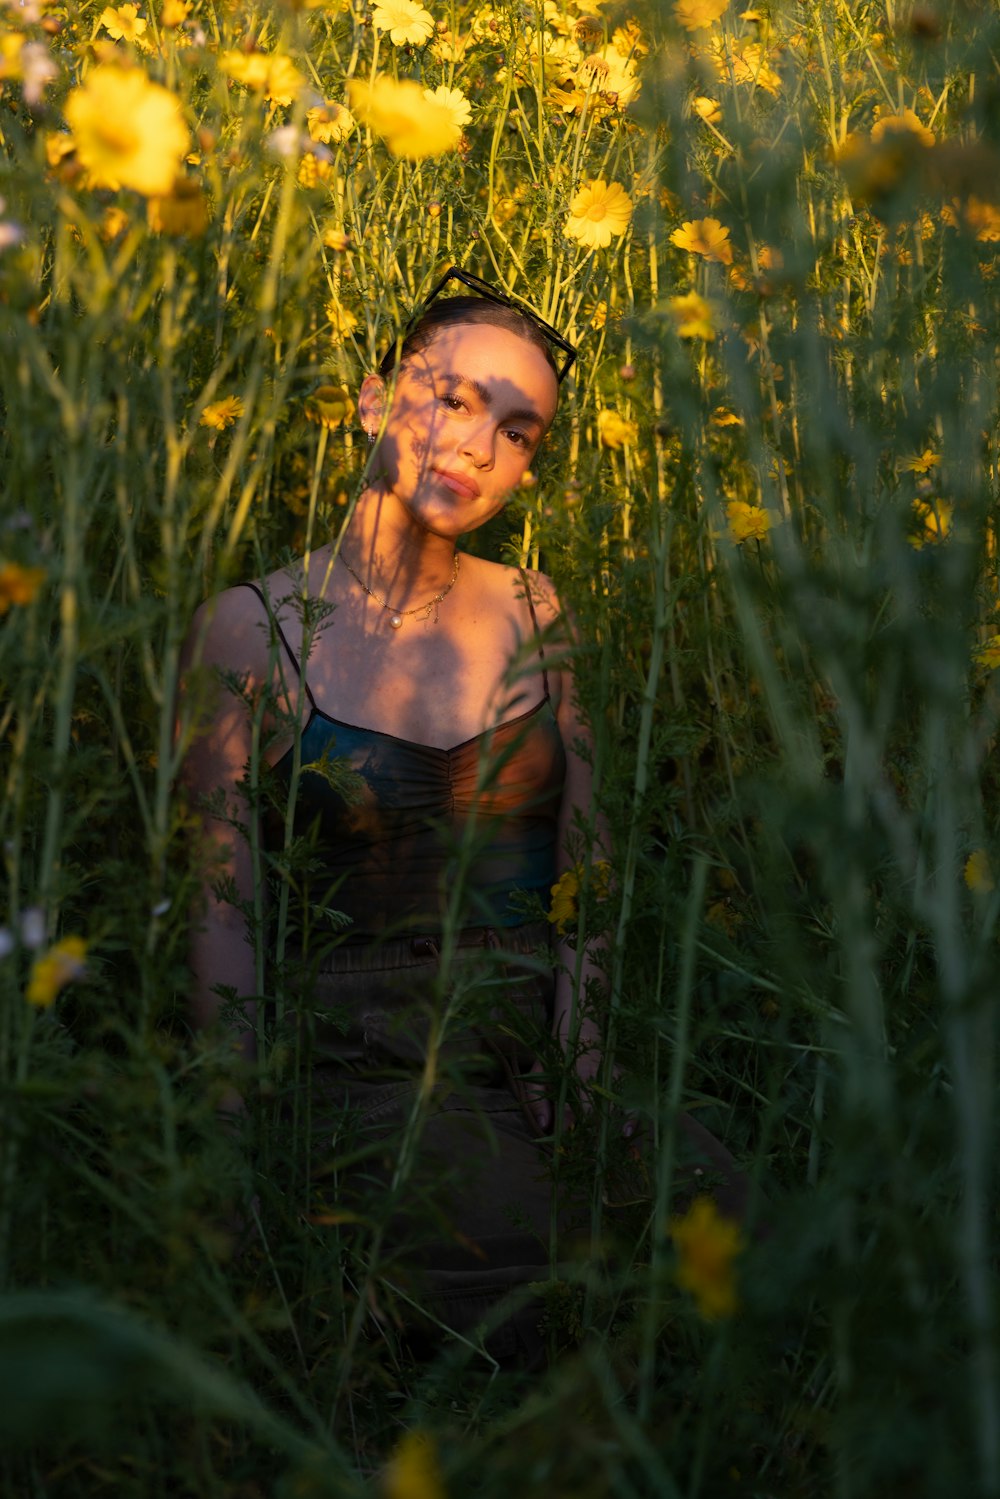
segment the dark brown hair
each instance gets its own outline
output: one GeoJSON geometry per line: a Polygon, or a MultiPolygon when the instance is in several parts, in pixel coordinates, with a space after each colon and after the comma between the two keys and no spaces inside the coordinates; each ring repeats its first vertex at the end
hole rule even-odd
{"type": "MultiPolygon", "coordinates": [[[[502,328],[525,339],[541,351],[558,381],[559,370],[550,344],[541,328],[528,317],[517,310],[475,295],[460,295],[432,301],[403,332],[399,353],[399,362],[429,345],[439,328],[463,324],[485,324],[502,328]]],[[[397,362],[397,343],[393,342],[378,365],[377,372],[382,378],[389,378],[394,373],[397,362]]]]}

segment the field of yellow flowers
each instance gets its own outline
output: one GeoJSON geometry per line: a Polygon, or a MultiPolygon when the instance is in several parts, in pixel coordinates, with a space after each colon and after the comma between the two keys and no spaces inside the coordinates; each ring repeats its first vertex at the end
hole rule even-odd
{"type": "Polygon", "coordinates": [[[778,0],[741,11],[734,0],[427,0],[0,1],[0,1491],[11,1496],[361,1496],[752,1496],[1000,1496],[996,1058],[1000,841],[997,352],[1000,327],[1000,16],[990,0],[778,0]],[[552,1367],[528,1380],[455,1343],[421,1363],[396,1339],[362,1225],[297,1211],[299,1178],[273,1100],[295,1059],[265,1035],[244,1137],[219,1132],[214,1111],[235,1066],[228,1044],[189,1033],[187,946],[198,853],[176,781],[191,722],[174,729],[181,645],[200,600],[338,534],[365,472],[356,387],[452,262],[525,299],[580,349],[554,434],[504,516],[469,544],[552,572],[581,625],[580,691],[594,728],[596,780],[615,835],[613,868],[570,875],[554,893],[553,921],[607,945],[607,1055],[655,1148],[621,1234],[608,1227],[606,1118],[563,1140],[564,1167],[593,1201],[591,1259],[579,1281],[542,1283],[552,1367]],[[705,1199],[672,1213],[673,1118],[682,1104],[724,1139],[751,1175],[761,1235],[744,1235],[705,1199]]]}

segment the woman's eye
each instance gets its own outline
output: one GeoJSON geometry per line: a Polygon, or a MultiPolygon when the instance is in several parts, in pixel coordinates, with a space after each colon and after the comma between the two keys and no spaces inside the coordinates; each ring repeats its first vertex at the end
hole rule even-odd
{"type": "Polygon", "coordinates": [[[510,441],[516,445],[526,448],[530,446],[530,440],[527,434],[517,429],[507,429],[505,434],[510,441]]]}
{"type": "Polygon", "coordinates": [[[450,393],[445,393],[441,398],[442,402],[449,410],[456,411],[464,409],[466,404],[457,396],[450,393]]]}

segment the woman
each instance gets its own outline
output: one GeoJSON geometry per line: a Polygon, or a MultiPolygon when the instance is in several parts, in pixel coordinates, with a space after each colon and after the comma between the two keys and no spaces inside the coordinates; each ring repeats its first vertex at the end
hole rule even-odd
{"type": "MultiPolygon", "coordinates": [[[[513,1297],[502,1320],[494,1312],[509,1291],[545,1278],[552,1221],[552,1172],[541,1138],[553,1128],[553,1103],[537,1088],[546,1026],[589,1079],[599,1063],[598,1030],[591,1016],[574,1017],[573,953],[553,969],[538,956],[548,942],[547,924],[531,918],[589,826],[599,857],[605,834],[592,815],[588,732],[553,644],[562,614],[550,580],[456,551],[458,539],[496,516],[529,468],[555,416],[567,346],[552,329],[485,289],[485,295],[432,299],[378,372],[362,380],[359,418],[374,447],[366,484],[337,551],[327,543],[294,568],[225,592],[194,621],[188,658],[246,680],[240,694],[216,690],[208,731],[195,740],[186,764],[189,787],[206,797],[222,786],[233,821],[248,821],[238,789],[251,751],[251,705],[263,696],[276,705],[266,758],[296,803],[287,826],[315,841],[300,871],[281,866],[295,906],[295,938],[280,955],[283,976],[308,1044],[313,1158],[328,1200],[361,1203],[366,1222],[383,1206],[368,1262],[381,1266],[380,1294],[429,1308],[435,1321],[464,1334],[493,1317],[491,1352],[530,1360],[539,1356],[538,1310],[513,1297]]],[[[207,920],[193,941],[197,1021],[209,1025],[218,1012],[217,984],[253,996],[259,987],[244,917],[234,904],[210,897],[207,920]]],[[[238,836],[225,849],[222,871],[245,900],[252,894],[251,854],[238,836]]],[[[554,1220],[568,1231],[575,1211],[565,1192],[554,1220]]]]}

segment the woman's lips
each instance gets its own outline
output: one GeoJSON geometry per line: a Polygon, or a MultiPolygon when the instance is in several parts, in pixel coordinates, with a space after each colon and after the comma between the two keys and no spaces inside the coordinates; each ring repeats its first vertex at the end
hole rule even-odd
{"type": "Polygon", "coordinates": [[[433,470],[440,480],[456,494],[463,498],[473,499],[478,498],[481,492],[479,486],[474,480],[456,472],[440,469],[433,470]]]}

